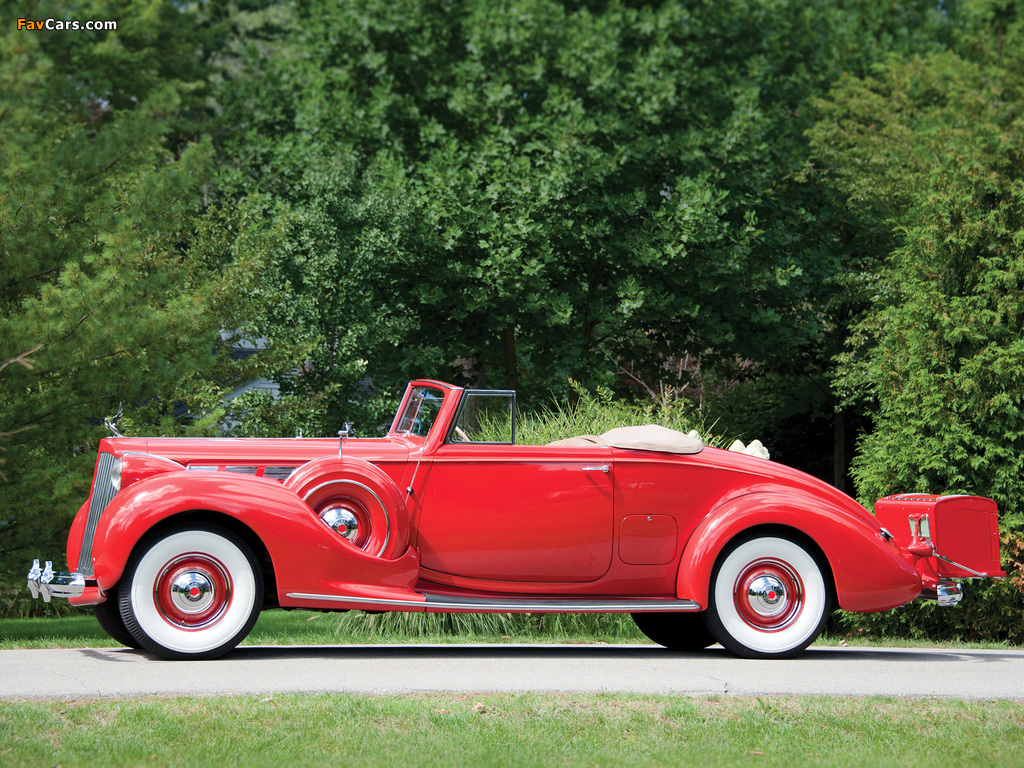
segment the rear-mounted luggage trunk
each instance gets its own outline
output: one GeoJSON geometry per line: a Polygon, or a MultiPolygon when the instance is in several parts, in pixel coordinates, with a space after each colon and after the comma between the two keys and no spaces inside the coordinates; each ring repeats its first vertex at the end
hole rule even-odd
{"type": "Polygon", "coordinates": [[[878,521],[908,553],[917,557],[927,557],[940,579],[956,579],[1006,576],[1000,565],[1000,548],[997,505],[992,499],[973,496],[941,496],[922,494],[906,494],[879,499],[875,505],[875,514],[878,521]],[[930,545],[934,545],[934,556],[929,551],[930,545]]]}

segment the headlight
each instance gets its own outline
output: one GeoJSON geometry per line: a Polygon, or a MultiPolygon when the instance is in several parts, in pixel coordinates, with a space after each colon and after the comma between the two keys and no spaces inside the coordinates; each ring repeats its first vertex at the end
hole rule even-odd
{"type": "Polygon", "coordinates": [[[113,462],[110,470],[109,479],[116,493],[121,490],[121,480],[122,460],[119,458],[115,458],[113,462]]]}

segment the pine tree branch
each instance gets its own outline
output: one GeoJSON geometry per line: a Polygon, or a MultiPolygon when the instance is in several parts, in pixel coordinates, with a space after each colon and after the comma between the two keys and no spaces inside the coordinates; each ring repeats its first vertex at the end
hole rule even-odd
{"type": "MultiPolygon", "coordinates": [[[[8,359],[0,365],[0,372],[13,363],[20,364],[28,370],[33,370],[34,359],[28,357],[44,347],[44,345],[37,345],[37,346],[12,358],[8,359]]],[[[0,433],[0,438],[4,434],[0,433]]]]}

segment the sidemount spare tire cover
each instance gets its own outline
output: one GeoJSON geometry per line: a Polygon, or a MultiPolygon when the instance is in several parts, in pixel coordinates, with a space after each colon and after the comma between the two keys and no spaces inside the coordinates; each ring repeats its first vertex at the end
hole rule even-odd
{"type": "Polygon", "coordinates": [[[404,498],[394,481],[381,469],[365,460],[353,457],[325,457],[310,461],[290,476],[283,485],[293,490],[318,516],[331,510],[340,511],[349,522],[346,532],[338,531],[343,537],[368,554],[385,559],[396,559],[405,553],[409,539],[409,518],[404,498]]]}

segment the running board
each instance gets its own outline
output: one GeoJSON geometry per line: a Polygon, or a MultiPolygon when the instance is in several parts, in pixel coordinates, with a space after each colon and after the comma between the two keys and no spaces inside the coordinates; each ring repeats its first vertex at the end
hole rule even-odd
{"type": "Polygon", "coordinates": [[[495,598],[469,597],[424,593],[425,601],[388,599],[300,593],[289,593],[286,597],[297,600],[310,600],[357,604],[367,604],[444,611],[529,613],[680,612],[697,612],[701,610],[700,604],[690,600],[666,599],[603,598],[599,599],[495,598]]]}
{"type": "Polygon", "coordinates": [[[540,613],[545,612],[695,612],[701,610],[698,603],[688,600],[666,599],[659,600],[626,598],[579,599],[563,598],[554,599],[538,598],[489,598],[456,596],[425,593],[427,607],[487,611],[540,613]]]}

